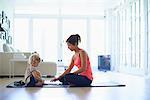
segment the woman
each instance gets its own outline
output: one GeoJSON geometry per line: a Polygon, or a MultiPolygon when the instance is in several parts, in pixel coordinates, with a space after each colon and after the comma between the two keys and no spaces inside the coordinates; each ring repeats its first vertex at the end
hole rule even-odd
{"type": "Polygon", "coordinates": [[[92,71],[89,58],[87,53],[82,49],[78,47],[78,43],[81,42],[81,39],[79,35],[77,33],[76,35],[72,35],[66,40],[68,47],[70,50],[75,52],[75,53],[72,58],[71,62],[68,68],[65,70],[63,74],[62,74],[58,77],[51,80],[52,81],[56,81],[58,80],[63,83],[63,85],[80,86],[90,86],[92,82],[93,78],[92,71]],[[74,66],[77,66],[78,68],[79,69],[75,71],[71,73],[70,73],[71,71],[74,66]]]}

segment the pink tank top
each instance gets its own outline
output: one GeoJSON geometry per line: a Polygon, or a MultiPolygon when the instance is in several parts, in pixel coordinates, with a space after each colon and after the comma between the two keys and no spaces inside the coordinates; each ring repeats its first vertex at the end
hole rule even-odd
{"type": "MultiPolygon", "coordinates": [[[[87,77],[88,79],[93,80],[93,78],[91,66],[90,61],[88,56],[87,61],[87,67],[86,71],[81,72],[79,75],[82,75],[87,77]]],[[[81,68],[81,60],[79,54],[74,60],[74,65],[78,67],[79,68],[81,68]]]]}

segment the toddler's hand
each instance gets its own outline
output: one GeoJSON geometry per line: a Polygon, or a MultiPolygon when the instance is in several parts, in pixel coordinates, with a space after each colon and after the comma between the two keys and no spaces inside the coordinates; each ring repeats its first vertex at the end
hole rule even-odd
{"type": "Polygon", "coordinates": [[[55,81],[59,80],[59,78],[55,78],[51,80],[51,82],[55,82],[55,81]]]}

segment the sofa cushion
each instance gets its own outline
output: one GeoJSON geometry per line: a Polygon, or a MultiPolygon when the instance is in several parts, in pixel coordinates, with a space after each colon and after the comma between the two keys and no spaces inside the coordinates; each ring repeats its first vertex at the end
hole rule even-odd
{"type": "Polygon", "coordinates": [[[3,47],[3,52],[22,52],[18,50],[14,48],[12,48],[14,47],[8,44],[5,44],[4,42],[3,47]]]}
{"type": "Polygon", "coordinates": [[[6,52],[12,52],[11,48],[6,44],[3,44],[3,51],[6,52]]]}

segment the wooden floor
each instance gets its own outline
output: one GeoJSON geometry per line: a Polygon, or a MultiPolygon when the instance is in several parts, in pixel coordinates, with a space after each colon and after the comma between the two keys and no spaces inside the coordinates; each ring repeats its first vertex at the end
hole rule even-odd
{"type": "MultiPolygon", "coordinates": [[[[10,78],[1,78],[0,81],[0,100],[150,100],[150,79],[143,78],[143,77],[128,75],[119,73],[105,72],[106,73],[102,72],[96,71],[98,72],[94,72],[94,82],[101,82],[114,81],[122,83],[127,85],[124,87],[96,87],[90,88],[92,87],[74,88],[6,88],[6,85],[15,80],[20,80],[20,78],[8,79],[10,78]]],[[[49,81],[50,80],[49,78],[45,79],[45,80],[49,81]]]]}

